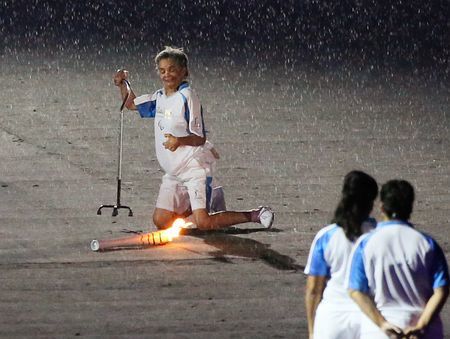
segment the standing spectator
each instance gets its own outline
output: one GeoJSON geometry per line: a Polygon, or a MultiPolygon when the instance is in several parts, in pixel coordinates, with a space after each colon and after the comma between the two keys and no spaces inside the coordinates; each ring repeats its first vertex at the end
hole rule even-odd
{"type": "Polygon", "coordinates": [[[354,242],[360,235],[375,227],[376,221],[368,217],[373,207],[374,201],[378,193],[378,187],[376,182],[372,177],[361,171],[352,171],[345,176],[341,199],[336,209],[331,225],[326,226],[318,232],[312,244],[305,272],[308,276],[307,281],[305,300],[308,323],[309,337],[319,339],[339,338],[344,339],[359,338],[360,317],[362,313],[349,296],[345,287],[345,276],[347,264],[354,242]]]}
{"type": "Polygon", "coordinates": [[[440,247],[432,237],[416,230],[408,221],[413,210],[414,190],[409,182],[402,180],[392,180],[383,185],[380,193],[381,203],[381,210],[384,216],[384,221],[378,224],[376,230],[359,240],[352,255],[348,283],[350,295],[368,317],[364,317],[361,327],[361,338],[423,338],[438,339],[443,338],[443,328],[439,313],[448,298],[449,290],[449,277],[446,259],[440,247]]]}

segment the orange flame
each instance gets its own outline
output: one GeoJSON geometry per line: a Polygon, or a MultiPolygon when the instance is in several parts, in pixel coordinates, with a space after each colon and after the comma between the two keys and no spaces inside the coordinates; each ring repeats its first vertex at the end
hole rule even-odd
{"type": "Polygon", "coordinates": [[[186,223],[182,218],[178,218],[173,222],[172,226],[164,231],[166,234],[169,241],[170,241],[174,240],[172,239],[178,237],[182,228],[184,228],[193,223],[188,222],[186,223]]]}

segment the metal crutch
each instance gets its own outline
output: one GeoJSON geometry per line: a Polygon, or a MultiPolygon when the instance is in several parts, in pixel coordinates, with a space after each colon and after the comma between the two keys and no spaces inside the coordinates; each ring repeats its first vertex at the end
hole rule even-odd
{"type": "Polygon", "coordinates": [[[117,185],[117,200],[116,205],[101,205],[97,211],[97,215],[101,215],[101,210],[104,208],[113,208],[112,216],[118,216],[118,209],[126,209],[129,211],[128,216],[133,216],[132,210],[129,206],[121,205],[120,199],[121,191],[122,170],[122,166],[123,132],[123,119],[124,115],[123,110],[126,102],[129,96],[130,90],[129,82],[125,80],[128,90],[120,108],[120,121],[119,144],[118,166],[117,185]]]}

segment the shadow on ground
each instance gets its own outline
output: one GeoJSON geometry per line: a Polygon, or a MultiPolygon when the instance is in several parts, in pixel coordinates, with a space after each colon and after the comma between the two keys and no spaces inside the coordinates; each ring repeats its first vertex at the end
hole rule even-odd
{"type": "Polygon", "coordinates": [[[268,230],[264,228],[248,229],[242,229],[233,227],[225,230],[211,232],[192,230],[189,231],[189,235],[198,237],[204,240],[205,244],[215,247],[218,251],[209,253],[214,256],[214,260],[227,263],[231,262],[227,256],[236,256],[260,260],[273,267],[280,270],[303,270],[304,266],[296,264],[294,259],[286,255],[284,255],[274,250],[270,249],[270,245],[265,244],[252,239],[236,236],[242,234],[247,234],[259,232],[283,232],[275,228],[268,230]]]}
{"type": "MultiPolygon", "coordinates": [[[[217,249],[209,254],[213,256],[213,260],[225,263],[233,263],[229,256],[234,256],[253,259],[260,260],[274,268],[281,270],[286,270],[303,271],[304,265],[298,265],[293,258],[282,254],[270,248],[270,245],[251,239],[237,236],[260,232],[272,232],[270,233],[283,232],[281,230],[274,228],[268,230],[265,228],[244,229],[233,227],[227,229],[214,231],[202,231],[195,229],[190,230],[186,229],[182,230],[181,235],[188,235],[202,239],[204,243],[217,249]]],[[[138,246],[136,247],[120,247],[104,250],[105,251],[134,250],[147,248],[147,246],[138,246]]],[[[127,233],[139,234],[143,232],[124,229],[120,232],[127,233]]]]}

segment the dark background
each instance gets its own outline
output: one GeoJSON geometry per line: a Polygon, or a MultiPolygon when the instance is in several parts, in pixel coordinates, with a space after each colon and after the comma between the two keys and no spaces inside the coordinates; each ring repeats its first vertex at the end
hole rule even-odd
{"type": "Polygon", "coordinates": [[[447,74],[450,43],[449,32],[449,0],[425,1],[421,0],[389,1],[366,0],[322,1],[253,1],[206,1],[202,0],[192,1],[75,1],[13,0],[1,2],[0,40],[2,53],[11,53],[17,50],[43,48],[56,51],[71,48],[81,51],[114,49],[132,52],[154,46],[158,49],[167,44],[182,46],[189,52],[201,51],[213,55],[222,55],[249,60],[268,61],[277,59],[306,61],[324,65],[334,65],[342,63],[352,63],[356,65],[397,65],[404,67],[439,66],[447,74]]]}

